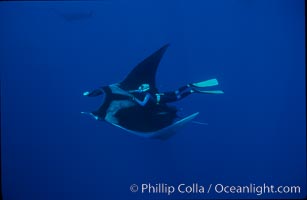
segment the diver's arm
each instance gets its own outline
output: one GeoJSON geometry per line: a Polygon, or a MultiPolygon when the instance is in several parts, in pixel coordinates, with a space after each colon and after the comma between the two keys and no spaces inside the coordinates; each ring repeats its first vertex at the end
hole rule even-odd
{"type": "Polygon", "coordinates": [[[143,101],[141,101],[136,98],[134,98],[134,102],[135,100],[139,105],[144,106],[146,105],[151,97],[152,96],[148,93],[147,93],[143,101]]]}
{"type": "Polygon", "coordinates": [[[129,93],[142,93],[143,91],[139,89],[135,90],[129,90],[129,93]]]}

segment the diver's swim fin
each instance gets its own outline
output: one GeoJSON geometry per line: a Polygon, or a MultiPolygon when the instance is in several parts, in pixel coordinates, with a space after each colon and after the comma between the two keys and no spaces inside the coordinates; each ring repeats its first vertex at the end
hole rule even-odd
{"type": "Polygon", "coordinates": [[[218,83],[217,79],[212,79],[208,80],[200,82],[190,84],[191,86],[198,87],[209,87],[218,85],[218,83]]]}
{"type": "Polygon", "coordinates": [[[192,89],[195,90],[193,91],[197,93],[212,94],[223,94],[225,93],[221,90],[216,90],[208,91],[204,91],[196,89],[192,89]]]}

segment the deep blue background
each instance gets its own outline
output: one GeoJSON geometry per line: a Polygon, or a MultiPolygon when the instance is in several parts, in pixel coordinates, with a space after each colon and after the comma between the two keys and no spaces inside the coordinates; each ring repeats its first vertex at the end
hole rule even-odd
{"type": "MultiPolygon", "coordinates": [[[[285,198],[306,196],[306,178],[305,47],[304,0],[252,0],[182,1],[148,0],[110,0],[101,2],[0,2],[0,38],[2,146],[3,193],[6,200],[129,199],[168,199],[167,195],[149,195],[129,192],[129,186],[133,183],[165,183],[170,184],[199,182],[204,185],[219,183],[233,185],[266,184],[285,185],[299,185],[303,188],[301,194],[287,194],[263,195],[262,198],[285,198]],[[119,81],[139,62],[166,43],[172,43],[160,65],[157,76],[158,87],[162,91],[171,90],[190,82],[217,77],[220,83],[219,89],[225,90],[225,95],[194,95],[177,103],[183,116],[199,111],[198,121],[207,122],[207,126],[189,124],[167,141],[145,140],[103,122],[99,122],[80,114],[80,111],[92,111],[100,105],[101,98],[86,98],[81,95],[84,91],[119,81]],[[91,12],[95,13],[90,18],[71,21],[66,20],[61,15],[91,12]]],[[[256,194],[244,195],[225,195],[213,193],[209,195],[175,195],[171,198],[257,198],[256,194]]]]}

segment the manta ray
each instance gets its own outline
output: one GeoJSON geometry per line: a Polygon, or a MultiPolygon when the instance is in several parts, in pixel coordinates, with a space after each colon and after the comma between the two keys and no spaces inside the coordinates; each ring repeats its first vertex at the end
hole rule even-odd
{"type": "Polygon", "coordinates": [[[92,97],[103,95],[103,102],[97,111],[89,112],[80,112],[83,114],[87,114],[93,117],[97,120],[105,121],[128,132],[145,138],[166,139],[173,135],[181,127],[194,119],[199,113],[199,112],[194,113],[185,117],[179,117],[177,114],[178,109],[174,106],[169,105],[169,103],[179,100],[193,93],[216,94],[221,94],[224,92],[220,90],[206,91],[208,90],[201,90],[206,87],[218,85],[217,79],[212,79],[196,83],[188,84],[175,91],[171,92],[160,93],[156,85],[156,75],[157,69],[162,58],[169,45],[170,44],[166,44],[141,62],[120,82],[100,87],[90,92],[84,92],[82,95],[92,97]]]}

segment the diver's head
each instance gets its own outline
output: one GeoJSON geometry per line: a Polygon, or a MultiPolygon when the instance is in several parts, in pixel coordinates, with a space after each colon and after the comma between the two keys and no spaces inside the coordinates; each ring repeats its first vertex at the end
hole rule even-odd
{"type": "Polygon", "coordinates": [[[141,84],[143,85],[139,86],[138,90],[141,92],[145,92],[149,90],[150,90],[150,85],[145,83],[146,84],[141,84]]]}

